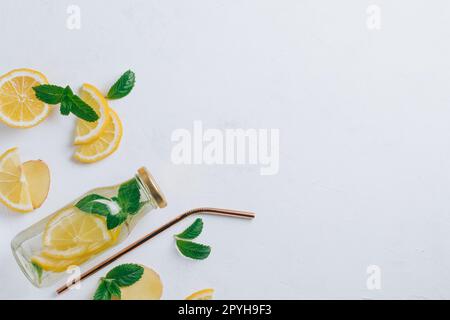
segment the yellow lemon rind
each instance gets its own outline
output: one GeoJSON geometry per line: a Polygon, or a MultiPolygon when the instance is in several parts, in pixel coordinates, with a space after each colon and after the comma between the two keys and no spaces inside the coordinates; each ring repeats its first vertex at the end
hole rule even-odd
{"type": "MultiPolygon", "coordinates": [[[[89,138],[84,138],[77,135],[74,140],[74,145],[78,145],[87,144],[92,142],[99,138],[102,133],[111,120],[109,116],[110,109],[109,105],[107,101],[99,90],[94,86],[90,84],[84,83],[81,90],[85,90],[92,96],[97,99],[100,105],[103,106],[103,114],[98,115],[100,116],[99,120],[103,120],[102,121],[101,125],[95,129],[96,133],[95,134],[91,134],[89,138]]],[[[79,119],[76,121],[85,121],[80,119],[79,119]]]]}
{"type": "MultiPolygon", "coordinates": [[[[1,194],[0,195],[0,203],[1,203],[10,209],[16,212],[23,213],[27,213],[33,211],[34,209],[31,202],[26,206],[20,206],[16,204],[12,203],[1,194]]],[[[18,147],[8,149],[4,154],[0,155],[0,163],[4,161],[4,159],[8,157],[13,153],[18,152],[18,147]]]]}
{"type": "Polygon", "coordinates": [[[205,289],[195,292],[184,299],[187,300],[210,300],[213,298],[214,290],[215,289],[209,288],[207,289],[205,289]]]}
{"type": "MultiPolygon", "coordinates": [[[[48,84],[48,81],[45,75],[38,71],[32,69],[26,68],[21,68],[12,70],[5,74],[0,77],[0,88],[8,81],[18,76],[30,76],[42,84],[48,84]]],[[[4,116],[0,113],[0,121],[8,126],[13,128],[24,129],[35,127],[47,118],[51,110],[48,104],[43,103],[45,111],[38,116],[35,120],[28,122],[23,123],[19,123],[15,121],[11,121],[11,119],[4,116]]],[[[1,111],[1,105],[0,108],[1,111]]]]}
{"type": "MultiPolygon", "coordinates": [[[[122,124],[120,119],[114,110],[110,109],[109,112],[110,112],[111,120],[114,124],[115,132],[115,136],[112,142],[106,152],[103,152],[94,156],[85,156],[80,152],[80,148],[88,144],[83,145],[79,145],[74,155],[74,159],[82,163],[94,163],[102,160],[106,158],[112,154],[117,151],[121,141],[123,133],[123,129],[122,124]]],[[[98,139],[102,139],[101,135],[98,139]]],[[[95,141],[91,142],[95,144],[95,141]]]]}

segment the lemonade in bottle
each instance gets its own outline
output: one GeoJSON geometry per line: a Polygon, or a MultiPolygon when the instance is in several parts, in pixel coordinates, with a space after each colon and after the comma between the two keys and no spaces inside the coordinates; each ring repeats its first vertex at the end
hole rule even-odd
{"type": "Polygon", "coordinates": [[[21,232],[13,239],[11,244],[13,253],[20,267],[28,279],[37,287],[42,287],[51,285],[64,276],[67,269],[72,266],[80,266],[97,255],[125,240],[141,217],[150,210],[164,207],[168,204],[152,176],[145,168],[140,168],[136,176],[118,185],[94,189],[74,201],[66,206],[21,232]]]}

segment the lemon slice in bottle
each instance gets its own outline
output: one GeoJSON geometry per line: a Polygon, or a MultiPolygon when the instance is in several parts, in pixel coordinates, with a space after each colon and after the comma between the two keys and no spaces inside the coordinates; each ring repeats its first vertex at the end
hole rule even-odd
{"type": "Polygon", "coordinates": [[[72,259],[58,259],[46,257],[41,255],[31,257],[31,262],[41,267],[43,270],[53,272],[64,272],[71,266],[78,266],[85,262],[90,257],[83,257],[72,259]]]}
{"type": "Polygon", "coordinates": [[[63,210],[50,219],[46,226],[43,237],[43,246],[42,255],[49,258],[62,259],[73,259],[85,256],[90,256],[105,248],[113,243],[115,237],[113,233],[107,229],[105,218],[97,215],[84,213],[74,207],[63,209],[63,210]]]}
{"type": "Polygon", "coordinates": [[[89,143],[97,139],[102,133],[110,121],[109,112],[108,113],[109,108],[108,104],[106,100],[97,88],[92,85],[88,84],[84,84],[80,91],[80,98],[90,106],[92,107],[99,117],[98,121],[92,122],[88,122],[81,119],[77,119],[76,128],[76,134],[74,142],[75,145],[84,144],[89,143]]]}
{"type": "Polygon", "coordinates": [[[31,257],[31,262],[38,265],[45,271],[54,272],[58,273],[67,271],[70,266],[79,266],[91,258],[95,255],[101,252],[109,247],[114,244],[116,239],[120,232],[120,228],[115,229],[111,231],[113,238],[112,242],[99,243],[94,245],[83,255],[79,257],[69,259],[53,258],[42,254],[31,257]]]}

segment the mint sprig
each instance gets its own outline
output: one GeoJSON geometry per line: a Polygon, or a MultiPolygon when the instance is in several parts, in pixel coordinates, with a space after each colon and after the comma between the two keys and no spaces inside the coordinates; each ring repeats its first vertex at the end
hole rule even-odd
{"type": "Polygon", "coordinates": [[[76,203],[75,207],[86,213],[100,215],[106,217],[107,226],[108,230],[113,229],[125,222],[130,215],[136,215],[145,204],[140,202],[141,198],[141,195],[138,183],[136,179],[133,179],[121,185],[118,192],[117,197],[108,198],[97,194],[89,194],[76,203]],[[116,212],[110,209],[113,207],[118,207],[119,211],[116,212]]]}
{"type": "MultiPolygon", "coordinates": [[[[94,109],[85,102],[77,95],[73,93],[72,89],[68,86],[64,87],[51,84],[45,84],[33,87],[34,92],[37,99],[51,105],[55,105],[60,104],[60,113],[65,116],[69,115],[71,113],[77,117],[88,122],[94,122],[99,119],[99,115],[94,110],[94,109]]],[[[135,73],[129,69],[118,79],[110,89],[106,97],[109,99],[119,99],[128,95],[134,87],[135,83],[135,73]]]]}
{"type": "Polygon", "coordinates": [[[145,269],[141,266],[136,264],[123,264],[114,268],[106,274],[105,278],[101,278],[100,283],[94,295],[94,300],[110,300],[115,297],[121,298],[121,292],[120,288],[127,287],[132,285],[141,279],[145,269]]]}
{"type": "Polygon", "coordinates": [[[176,245],[179,251],[183,256],[194,259],[199,260],[205,259],[210,255],[211,251],[211,247],[206,245],[201,244],[191,241],[196,238],[200,235],[203,229],[203,222],[201,218],[197,218],[189,227],[182,232],[174,236],[175,237],[176,245]]]}
{"type": "Polygon", "coordinates": [[[69,86],[63,87],[58,86],[54,85],[44,84],[44,85],[35,86],[33,89],[37,98],[45,103],[53,105],[60,104],[60,111],[62,115],[68,115],[71,113],[79,118],[88,122],[93,122],[98,121],[99,117],[92,107],[86,103],[78,96],[74,94],[72,90],[69,86]]]}
{"type": "Polygon", "coordinates": [[[135,74],[133,71],[129,70],[122,75],[110,89],[106,97],[109,99],[118,99],[122,98],[126,96],[130,93],[133,88],[135,84],[135,74]]]}

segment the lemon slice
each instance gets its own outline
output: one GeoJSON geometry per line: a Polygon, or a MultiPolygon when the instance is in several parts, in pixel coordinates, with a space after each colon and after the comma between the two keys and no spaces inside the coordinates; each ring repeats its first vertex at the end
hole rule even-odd
{"type": "Polygon", "coordinates": [[[33,87],[48,83],[46,77],[41,73],[37,71],[29,69],[16,69],[0,77],[0,120],[9,126],[17,128],[29,128],[35,126],[45,119],[48,115],[50,110],[49,106],[36,98],[33,87]]]}
{"type": "Polygon", "coordinates": [[[85,163],[90,163],[99,161],[105,158],[110,155],[116,151],[121,141],[122,135],[122,125],[120,119],[116,113],[111,109],[109,109],[109,115],[111,120],[106,126],[104,130],[97,139],[87,144],[78,145],[74,155],[74,158],[79,161],[85,163]]]}
{"type": "Polygon", "coordinates": [[[196,292],[185,298],[185,300],[212,300],[214,292],[214,289],[209,288],[207,289],[201,290],[196,292]]]}
{"type": "Polygon", "coordinates": [[[23,170],[21,164],[18,149],[16,148],[12,148],[0,156],[0,201],[12,210],[22,212],[29,212],[33,210],[33,207],[27,181],[23,170]]]}
{"type": "Polygon", "coordinates": [[[38,255],[31,258],[31,262],[36,264],[40,266],[43,270],[53,272],[64,272],[71,266],[78,266],[85,262],[90,257],[84,257],[73,259],[56,259],[38,255]]]}
{"type": "Polygon", "coordinates": [[[53,258],[42,254],[31,257],[31,262],[36,264],[40,266],[43,270],[56,273],[65,272],[71,266],[79,266],[85,262],[90,259],[95,255],[106,249],[110,246],[116,241],[117,237],[120,232],[120,228],[116,228],[111,231],[113,238],[112,242],[99,243],[95,245],[94,244],[86,255],[86,253],[82,256],[70,259],[53,258]]]}
{"type": "Polygon", "coordinates": [[[91,258],[96,254],[108,248],[112,243],[105,243],[101,245],[99,243],[93,248],[94,250],[88,254],[79,257],[68,259],[54,258],[42,255],[36,255],[31,258],[31,262],[36,264],[40,266],[43,270],[57,273],[61,272],[65,272],[70,266],[79,266],[91,258]]]}
{"type": "Polygon", "coordinates": [[[34,209],[41,207],[41,206],[47,198],[49,192],[50,186],[50,171],[46,163],[41,160],[32,160],[26,162],[22,164],[22,168],[26,178],[29,188],[30,195],[32,203],[34,209]]]}
{"type": "Polygon", "coordinates": [[[108,112],[109,108],[108,104],[106,100],[97,88],[92,85],[88,84],[84,84],[80,91],[80,98],[90,106],[92,107],[99,117],[99,119],[95,122],[88,122],[81,119],[77,119],[76,130],[76,134],[74,144],[84,144],[89,143],[97,139],[101,134],[107,125],[110,120],[109,114],[108,112]]]}
{"type": "Polygon", "coordinates": [[[76,208],[72,207],[58,213],[48,221],[43,237],[43,246],[42,255],[49,258],[64,259],[72,259],[92,255],[102,249],[113,243],[114,239],[113,234],[107,229],[105,217],[84,213],[76,208]]]}

